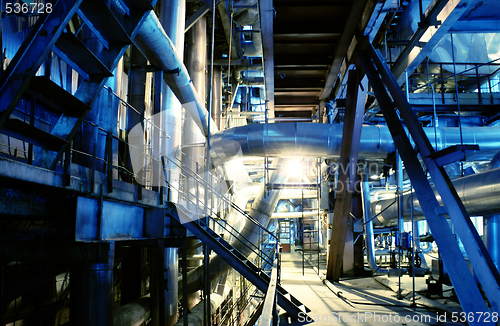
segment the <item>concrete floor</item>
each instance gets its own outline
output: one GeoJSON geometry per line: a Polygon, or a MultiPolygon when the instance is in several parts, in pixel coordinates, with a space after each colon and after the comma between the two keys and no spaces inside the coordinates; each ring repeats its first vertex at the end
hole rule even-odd
{"type": "MultiPolygon", "coordinates": [[[[298,321],[294,321],[287,317],[286,312],[280,311],[280,325],[331,325],[335,324],[356,325],[437,325],[439,317],[439,324],[444,324],[446,313],[424,308],[419,305],[415,308],[410,307],[410,300],[398,300],[395,293],[372,278],[373,277],[347,280],[334,284],[335,290],[340,291],[341,299],[331,289],[324,284],[310,265],[306,261],[303,276],[302,257],[299,252],[282,253],[282,264],[281,285],[310,309],[309,318],[302,316],[298,321]]],[[[402,283],[402,288],[407,287],[410,291],[412,287],[411,277],[404,277],[402,283]]],[[[425,280],[419,279],[416,288],[421,288],[423,283],[425,288],[425,280]]],[[[398,278],[391,278],[391,282],[397,282],[398,278]]]]}

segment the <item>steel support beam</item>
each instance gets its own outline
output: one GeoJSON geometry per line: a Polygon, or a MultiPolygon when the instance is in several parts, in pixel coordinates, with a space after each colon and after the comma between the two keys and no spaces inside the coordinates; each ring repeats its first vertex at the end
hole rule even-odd
{"type": "MultiPolygon", "coordinates": [[[[231,59],[240,59],[239,54],[237,49],[236,42],[237,38],[235,36],[234,29],[234,25],[232,28],[231,25],[232,25],[230,20],[231,16],[226,7],[225,0],[218,7],[219,13],[228,45],[231,44],[231,48],[229,49],[231,57],[231,59]]],[[[227,64],[227,60],[224,64],[225,65],[227,64]]]]}
{"type": "Polygon", "coordinates": [[[274,9],[272,0],[259,0],[259,14],[262,42],[263,63],[265,80],[266,105],[267,115],[270,119],[275,117],[274,98],[274,51],[273,28],[273,21],[274,9]]]}
{"type": "Polygon", "coordinates": [[[480,238],[444,169],[438,166],[430,156],[434,151],[415,114],[411,109],[392,74],[380,55],[372,46],[368,45],[367,50],[359,55],[368,76],[388,125],[396,146],[402,158],[418,199],[422,204],[422,209],[437,244],[442,249],[441,256],[448,269],[451,280],[463,309],[467,312],[488,312],[487,308],[467,265],[456,240],[445,218],[445,214],[449,215],[462,242],[467,251],[476,276],[480,281],[494,311],[498,311],[500,291],[498,284],[499,276],[480,238]],[[417,152],[420,154],[446,207],[440,206],[435,196],[417,157],[417,152]],[[394,108],[395,104],[416,145],[415,151],[404,131],[400,118],[394,108]],[[385,89],[384,84],[389,90],[394,103],[390,98],[385,89]]]}
{"type": "Polygon", "coordinates": [[[452,26],[449,32],[456,33],[498,33],[500,30],[500,20],[489,20],[488,20],[458,21],[452,26]]]}
{"type": "MultiPolygon", "coordinates": [[[[185,29],[184,31],[185,33],[198,22],[199,18],[200,19],[211,10],[212,5],[210,2],[210,4],[206,1],[201,1],[203,2],[203,6],[202,6],[186,20],[185,25],[185,29]]],[[[219,0],[216,3],[216,7],[218,7],[218,5],[222,2],[219,0]]]]}
{"type": "Polygon", "coordinates": [[[439,41],[446,35],[461,16],[471,8],[475,7],[479,0],[437,0],[433,7],[428,9],[424,14],[424,20],[421,25],[411,38],[409,43],[399,56],[392,69],[393,74],[396,79],[398,84],[401,85],[405,83],[405,71],[411,74],[424,59],[432,52],[439,41]]]}
{"type": "MultiPolygon", "coordinates": [[[[69,141],[73,138],[84,119],[85,115],[77,118],[62,114],[51,133],[56,136],[69,141]]],[[[95,79],[85,80],[78,88],[74,95],[77,99],[90,106],[93,102],[107,80],[107,78],[97,78],[95,79]]],[[[98,58],[110,71],[114,69],[128,48],[128,46],[114,45],[108,49],[104,50],[99,54],[98,58]]],[[[124,23],[123,27],[132,40],[136,35],[149,13],[148,11],[134,11],[130,18],[124,23]]],[[[44,151],[36,163],[43,167],[47,167],[53,171],[57,163],[67,149],[65,145],[58,153],[48,151],[44,151]]],[[[63,28],[67,25],[65,24],[60,28],[63,28]]]]}
{"type": "Polygon", "coordinates": [[[351,58],[358,41],[356,35],[363,32],[364,29],[368,23],[372,12],[375,7],[377,1],[369,0],[357,0],[352,2],[352,4],[347,23],[333,57],[334,59],[330,69],[323,89],[320,96],[320,99],[327,99],[331,93],[340,71],[346,63],[343,61],[347,61],[347,67],[351,62],[351,58]]]}
{"type": "Polygon", "coordinates": [[[339,280],[342,269],[343,258],[349,215],[351,208],[351,201],[356,174],[359,148],[367,88],[367,79],[362,77],[359,70],[350,70],[348,78],[347,103],[346,114],[343,130],[340,159],[339,163],[341,167],[337,184],[335,207],[331,232],[331,240],[327,266],[327,279],[337,281],[339,280]]]}
{"type": "Polygon", "coordinates": [[[18,240],[0,240],[0,258],[4,261],[17,261],[40,262],[52,262],[73,264],[84,263],[103,263],[107,261],[109,249],[109,243],[87,243],[77,242],[18,240]]]}

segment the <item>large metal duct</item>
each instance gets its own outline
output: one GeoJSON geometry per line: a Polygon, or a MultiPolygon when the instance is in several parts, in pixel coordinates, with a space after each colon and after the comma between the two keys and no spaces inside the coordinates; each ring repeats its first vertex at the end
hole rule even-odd
{"type": "Polygon", "coordinates": [[[158,19],[153,11],[151,11],[133,41],[135,45],[139,48],[152,64],[164,71],[164,79],[184,107],[193,117],[197,125],[203,132],[205,136],[208,135],[208,127],[210,122],[210,132],[213,133],[218,131],[215,124],[208,114],[203,101],[199,97],[181,57],[176,53],[174,45],[163,29],[158,19]]]}
{"type": "MultiPolygon", "coordinates": [[[[328,158],[339,157],[342,139],[343,124],[285,123],[287,124],[254,124],[228,129],[214,135],[211,139],[211,155],[216,163],[225,162],[234,156],[241,150],[244,156],[293,157],[301,156],[306,157],[319,157],[328,158]]],[[[388,128],[384,125],[363,125],[362,129],[359,152],[360,159],[379,159],[384,157],[395,150],[394,144],[388,128]]],[[[500,147],[500,127],[462,127],[463,143],[468,144],[479,144],[480,153],[491,151],[497,152],[500,147]]],[[[434,128],[424,128],[425,132],[433,144],[437,143],[437,151],[460,143],[460,129],[455,127],[437,128],[437,136],[434,132],[434,128]]],[[[474,152],[474,159],[491,159],[491,154],[479,155],[474,152]]]]}
{"type": "MultiPolygon", "coordinates": [[[[466,209],[470,216],[486,216],[500,213],[500,167],[480,173],[453,180],[453,184],[466,209]]],[[[387,199],[371,203],[371,210],[372,216],[379,215],[373,220],[375,226],[391,226],[397,224],[398,213],[397,206],[394,202],[394,199],[387,199]]],[[[410,205],[411,195],[406,193],[403,197],[404,205],[404,216],[406,221],[409,221],[411,216],[410,205]]],[[[417,196],[413,196],[414,200],[414,220],[422,220],[424,217],[418,201],[417,196]]],[[[443,204],[436,190],[434,191],[441,205],[443,204]]]]}
{"type": "MultiPolygon", "coordinates": [[[[484,243],[497,269],[500,271],[500,215],[497,215],[484,216],[484,243]]],[[[487,171],[495,169],[500,167],[500,152],[498,152],[491,161],[487,169],[487,171]]]]}

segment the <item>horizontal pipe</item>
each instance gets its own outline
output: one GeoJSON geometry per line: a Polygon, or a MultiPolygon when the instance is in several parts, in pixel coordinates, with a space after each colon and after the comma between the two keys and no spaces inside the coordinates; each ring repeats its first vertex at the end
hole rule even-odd
{"type": "MultiPolygon", "coordinates": [[[[211,155],[216,163],[222,163],[237,155],[240,150],[244,156],[273,157],[314,157],[331,158],[340,157],[343,124],[286,123],[282,124],[276,123],[274,124],[252,124],[225,130],[213,136],[211,142],[211,155]]],[[[362,129],[359,152],[360,159],[376,159],[385,158],[387,154],[395,151],[392,137],[386,125],[363,125],[362,129]]],[[[497,152],[500,147],[500,127],[462,127],[463,144],[479,144],[480,150],[481,154],[491,151],[497,152]]],[[[460,129],[455,127],[437,128],[437,137],[435,137],[434,128],[423,128],[432,144],[437,143],[437,151],[450,146],[460,144],[460,129]]],[[[480,155],[474,152],[474,159],[492,159],[490,154],[480,155]]]]}
{"type": "Polygon", "coordinates": [[[113,326],[139,326],[144,324],[151,316],[151,300],[149,294],[128,304],[122,306],[114,310],[113,317],[113,326]]]}
{"type": "MultiPolygon", "coordinates": [[[[500,168],[494,169],[453,180],[453,184],[466,209],[470,216],[486,216],[500,213],[500,168]]],[[[378,215],[373,221],[375,226],[391,226],[396,224],[398,214],[397,205],[393,203],[395,199],[387,199],[374,202],[371,205],[371,210],[372,216],[378,215]]],[[[409,221],[411,216],[410,206],[411,194],[403,194],[405,221],[409,221]]],[[[414,214],[415,220],[422,220],[424,217],[418,201],[417,196],[413,196],[414,214]]],[[[443,204],[435,188],[433,188],[436,195],[441,205],[443,204]]]]}

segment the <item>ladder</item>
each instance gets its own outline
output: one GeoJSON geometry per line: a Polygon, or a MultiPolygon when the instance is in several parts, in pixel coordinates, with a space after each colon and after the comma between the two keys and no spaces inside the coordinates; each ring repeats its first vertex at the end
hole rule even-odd
{"type": "Polygon", "coordinates": [[[0,132],[42,148],[42,154],[37,157],[37,165],[54,169],[64,153],[69,150],[73,138],[88,112],[92,110],[90,106],[103,87],[108,77],[112,76],[112,72],[134,38],[146,16],[158,0],[120,0],[122,13],[112,9],[102,0],[58,0],[53,2],[52,10],[40,16],[7,68],[0,77],[0,132]],[[72,94],[46,77],[35,76],[40,67],[50,56],[52,51],[85,79],[79,85],[76,92],[72,94]],[[19,118],[13,113],[20,100],[27,96],[36,99],[44,108],[56,116],[58,120],[50,131],[41,129],[32,122],[28,123],[19,118]],[[74,25],[80,21],[86,25],[104,47],[100,53],[94,53],[84,45],[78,34],[79,29],[70,28],[70,21],[74,25]]]}

